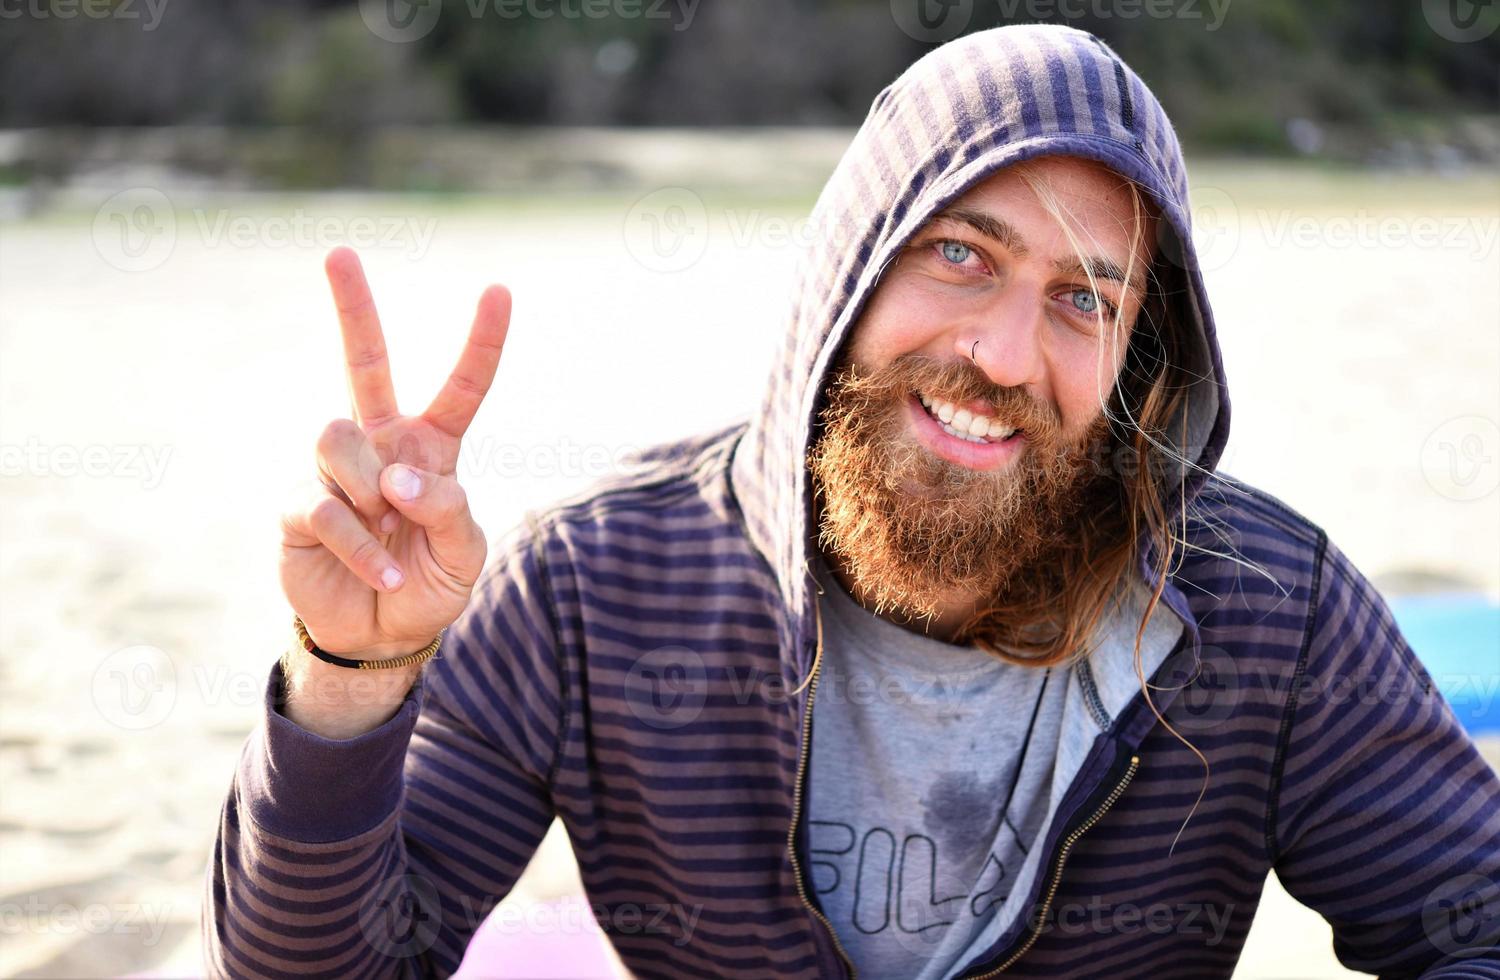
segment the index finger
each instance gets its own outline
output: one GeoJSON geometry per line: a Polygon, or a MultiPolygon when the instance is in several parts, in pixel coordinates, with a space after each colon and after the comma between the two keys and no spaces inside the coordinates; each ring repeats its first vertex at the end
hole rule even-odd
{"type": "Polygon", "coordinates": [[[338,313],[355,418],[362,425],[387,419],[398,414],[386,347],[372,296],[358,256],[349,247],[339,247],[330,252],[325,262],[325,269],[338,313]]]}
{"type": "Polygon", "coordinates": [[[423,415],[440,429],[453,437],[461,437],[472,421],[495,376],[508,328],[511,309],[511,295],[504,286],[494,285],[485,290],[480,299],[467,342],[458,362],[444,386],[423,415]]]}

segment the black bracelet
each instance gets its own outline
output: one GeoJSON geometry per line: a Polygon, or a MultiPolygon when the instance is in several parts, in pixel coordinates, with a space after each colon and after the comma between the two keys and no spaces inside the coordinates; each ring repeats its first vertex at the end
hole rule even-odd
{"type": "Polygon", "coordinates": [[[441,631],[426,647],[414,653],[388,659],[376,660],[356,660],[330,653],[319,648],[309,634],[299,615],[294,617],[294,627],[297,633],[298,645],[306,652],[326,663],[345,668],[362,670],[393,669],[422,664],[434,657],[442,643],[443,635],[441,631]]]}

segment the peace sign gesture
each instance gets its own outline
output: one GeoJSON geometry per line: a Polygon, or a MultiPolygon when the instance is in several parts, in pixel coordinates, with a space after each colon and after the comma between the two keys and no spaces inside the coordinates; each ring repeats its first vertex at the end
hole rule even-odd
{"type": "Polygon", "coordinates": [[[487,544],[455,476],[461,440],[494,379],[509,321],[511,300],[504,286],[491,286],[481,295],[468,339],[451,376],[424,412],[410,416],[399,414],[385,344],[371,292],[356,254],[346,247],[330,252],[325,265],[341,327],[353,418],[330,421],[318,441],[316,457],[321,490],[307,505],[283,515],[280,575],[285,595],[321,649],[355,659],[378,659],[417,651],[463,612],[486,559],[487,544]]]}

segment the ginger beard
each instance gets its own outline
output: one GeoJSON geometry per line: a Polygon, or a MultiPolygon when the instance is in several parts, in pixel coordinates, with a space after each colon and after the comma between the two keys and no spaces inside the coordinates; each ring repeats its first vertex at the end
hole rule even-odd
{"type": "Polygon", "coordinates": [[[891,608],[911,618],[934,617],[940,603],[959,596],[1000,601],[1010,594],[1028,591],[1029,572],[1042,576],[1060,551],[1080,544],[1079,516],[1094,508],[1119,507],[1120,485],[1106,464],[1112,440],[1109,421],[1101,412],[1080,436],[1068,438],[1058,418],[1020,389],[997,387],[968,361],[941,362],[925,356],[905,355],[871,372],[847,363],[833,375],[820,419],[823,427],[807,457],[819,509],[819,546],[842,559],[857,586],[873,600],[877,615],[891,608]],[[937,457],[910,434],[905,401],[918,391],[956,403],[979,399],[992,406],[991,416],[1020,429],[1026,441],[1018,458],[996,471],[976,471],[937,457]]]}

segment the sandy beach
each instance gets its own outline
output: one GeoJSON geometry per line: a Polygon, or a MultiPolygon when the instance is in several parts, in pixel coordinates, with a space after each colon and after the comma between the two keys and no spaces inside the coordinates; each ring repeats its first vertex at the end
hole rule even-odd
{"type": "MultiPolygon", "coordinates": [[[[0,977],[198,976],[199,894],[222,800],[290,622],[276,579],[277,516],[311,481],[313,440],[326,421],[348,414],[338,337],[319,263],[328,246],[359,242],[384,318],[402,408],[420,408],[446,377],[483,284],[503,280],[515,293],[515,314],[498,381],[473,426],[461,473],[479,522],[496,537],[529,509],[604,476],[620,451],[724,424],[752,410],[779,333],[807,197],[700,194],[685,188],[532,198],[217,195],[140,171],[79,188],[38,214],[0,222],[0,787],[0,977]]],[[[1324,527],[1363,571],[1392,591],[1421,582],[1500,599],[1500,243],[1500,183],[1473,178],[1355,174],[1211,163],[1192,172],[1235,413],[1225,470],[1278,496],[1324,527]]],[[[1325,924],[1271,881],[1237,977],[1342,977],[1325,924]]],[[[565,838],[556,829],[510,901],[542,904],[578,895],[565,838]]],[[[1500,639],[1494,663],[1474,665],[1478,676],[1500,679],[1500,639]]],[[[1500,767],[1500,741],[1488,740],[1487,758],[1500,767]]]]}

